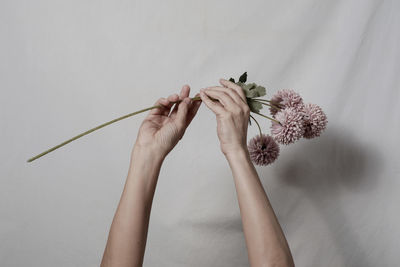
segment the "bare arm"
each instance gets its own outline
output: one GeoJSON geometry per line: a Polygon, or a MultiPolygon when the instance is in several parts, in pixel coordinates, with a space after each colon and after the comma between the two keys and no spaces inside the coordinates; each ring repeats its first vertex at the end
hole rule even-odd
{"type": "Polygon", "coordinates": [[[231,82],[221,79],[220,82],[223,86],[209,87],[201,91],[200,95],[204,103],[216,114],[217,120],[217,130],[221,145],[221,149],[228,161],[232,171],[236,188],[243,226],[248,251],[249,259],[252,266],[294,266],[291,253],[285,237],[254,167],[249,157],[246,144],[247,140],[247,127],[250,111],[247,105],[243,91],[240,87],[231,82]],[[217,98],[220,102],[213,102],[209,97],[217,98]]]}
{"type": "Polygon", "coordinates": [[[104,267],[142,266],[145,250],[152,203],[160,169],[165,156],[169,153],[182,137],[186,128],[190,123],[197,111],[201,102],[199,101],[193,103],[187,98],[190,90],[188,86],[183,86],[180,96],[171,94],[168,99],[162,98],[158,100],[156,104],[160,104],[164,107],[155,109],[151,111],[143,122],[131,155],[131,160],[125,186],[116,212],[112,223],[102,261],[101,266],[104,267]],[[170,113],[174,101],[186,99],[174,107],[174,110],[170,113]]]}
{"type": "Polygon", "coordinates": [[[239,204],[246,241],[248,249],[249,260],[252,266],[294,266],[290,250],[284,235],[270,203],[254,167],[250,160],[247,150],[243,150],[234,155],[226,155],[233,173],[239,204]]]}

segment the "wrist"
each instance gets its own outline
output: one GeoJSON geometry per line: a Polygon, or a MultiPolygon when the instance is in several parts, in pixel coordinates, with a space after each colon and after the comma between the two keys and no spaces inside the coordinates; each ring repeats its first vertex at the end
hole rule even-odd
{"type": "Polygon", "coordinates": [[[247,147],[247,146],[245,147],[239,147],[235,149],[233,149],[228,152],[224,153],[224,154],[226,158],[229,162],[234,161],[238,161],[238,160],[242,162],[245,161],[250,160],[249,153],[247,147]]]}
{"type": "Polygon", "coordinates": [[[153,149],[149,147],[145,147],[141,146],[135,144],[132,150],[128,174],[126,182],[125,189],[131,191],[136,196],[142,200],[144,199],[147,203],[151,203],[155,190],[158,179],[159,174],[164,158],[162,154],[158,153],[153,149]]]}
{"type": "Polygon", "coordinates": [[[135,143],[131,153],[131,158],[137,160],[142,160],[149,161],[157,163],[162,163],[166,156],[166,153],[164,153],[158,149],[154,147],[150,146],[145,146],[135,143]]]}

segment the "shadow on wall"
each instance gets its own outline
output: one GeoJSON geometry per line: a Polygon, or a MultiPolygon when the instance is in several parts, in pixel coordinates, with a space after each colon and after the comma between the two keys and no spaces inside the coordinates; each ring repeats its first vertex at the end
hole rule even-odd
{"type": "Polygon", "coordinates": [[[330,231],[330,235],[339,253],[341,253],[344,261],[348,264],[357,264],[352,266],[372,266],[368,261],[362,244],[353,231],[345,214],[341,208],[343,201],[339,201],[341,197],[360,192],[370,191],[377,183],[377,175],[382,165],[382,160],[379,154],[366,144],[360,142],[358,138],[343,130],[337,131],[330,129],[319,138],[310,141],[306,140],[282,153],[290,153],[290,159],[281,164],[275,166],[275,176],[282,184],[297,188],[303,191],[306,196],[324,221],[330,231]]]}
{"type": "Polygon", "coordinates": [[[303,188],[306,190],[315,189],[327,191],[331,191],[332,187],[340,186],[345,187],[350,190],[363,191],[371,189],[375,185],[376,179],[374,178],[381,164],[379,154],[366,144],[363,144],[355,137],[346,132],[330,130],[319,138],[309,141],[304,139],[303,145],[296,150],[290,152],[293,158],[283,166],[279,166],[277,172],[278,178],[289,185],[303,188]]]}
{"type": "MultiPolygon", "coordinates": [[[[295,198],[290,204],[287,195],[289,186],[303,192],[302,196],[306,197],[313,206],[313,210],[317,211],[330,232],[326,233],[333,242],[336,248],[336,253],[340,253],[343,260],[347,266],[355,266],[372,267],[376,265],[368,262],[367,256],[363,248],[363,244],[352,230],[350,222],[342,208],[344,195],[348,196],[373,189],[377,182],[376,178],[382,163],[380,156],[368,146],[360,142],[358,138],[343,130],[337,131],[330,129],[319,138],[312,140],[304,140],[282,151],[282,157],[285,153],[285,159],[281,158],[272,168],[259,168],[260,178],[269,177],[275,181],[263,181],[263,185],[275,182],[280,184],[277,191],[270,192],[274,202],[289,206],[299,206],[295,198]],[[271,171],[276,173],[271,175],[271,171]]],[[[197,250],[206,250],[208,257],[204,257],[203,253],[190,254],[191,260],[200,264],[192,266],[227,266],[234,261],[236,266],[248,266],[247,253],[242,230],[242,226],[240,214],[225,216],[222,211],[221,216],[190,216],[180,220],[178,229],[190,229],[191,232],[202,233],[203,241],[195,245],[197,250]],[[208,242],[214,244],[208,249],[208,242]],[[221,249],[215,250],[215,246],[221,249]]],[[[231,187],[231,175],[225,179],[217,179],[215,186],[207,193],[211,196],[218,196],[215,200],[214,206],[218,210],[222,210],[228,205],[229,209],[238,209],[236,205],[232,207],[232,202],[236,200],[235,196],[225,195],[219,191],[231,187]]],[[[292,218],[283,216],[279,221],[285,225],[292,218]]],[[[182,245],[182,249],[193,246],[193,242],[189,239],[189,243],[182,245]]],[[[303,214],[311,223],[314,218],[303,214]]],[[[322,263],[325,259],[317,259],[311,263],[318,262],[322,263]]],[[[280,206],[273,207],[279,213],[279,208],[280,206]]],[[[228,175],[226,169],[221,175],[228,175]]],[[[313,236],[309,233],[308,238],[313,236]]],[[[324,266],[318,264],[313,266],[324,266]]]]}

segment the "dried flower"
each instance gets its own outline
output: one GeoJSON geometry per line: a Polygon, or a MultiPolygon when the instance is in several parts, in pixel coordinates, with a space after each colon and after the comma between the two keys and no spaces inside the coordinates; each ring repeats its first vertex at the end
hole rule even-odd
{"type": "MultiPolygon", "coordinates": [[[[296,109],[297,110],[301,110],[303,105],[303,100],[301,96],[297,93],[294,91],[290,89],[283,89],[281,90],[280,90],[271,98],[270,103],[275,106],[281,108],[286,108],[291,107],[296,109]]],[[[273,116],[277,114],[279,110],[278,109],[274,107],[270,107],[270,112],[273,116]]]]}
{"type": "Polygon", "coordinates": [[[315,104],[307,103],[309,104],[305,104],[302,111],[303,115],[304,124],[305,130],[303,137],[310,139],[315,137],[320,136],[321,132],[325,129],[328,121],[327,120],[327,116],[319,106],[315,104]]]}
{"type": "Polygon", "coordinates": [[[271,136],[263,134],[262,136],[258,135],[253,138],[249,141],[248,148],[250,156],[252,162],[258,165],[264,166],[272,163],[276,160],[279,155],[280,150],[279,146],[271,136]]]}
{"type": "Polygon", "coordinates": [[[275,115],[275,119],[281,123],[279,123],[272,121],[271,132],[275,140],[279,143],[287,145],[294,142],[302,137],[305,131],[304,126],[303,115],[294,108],[290,107],[284,109],[280,111],[275,115]]]}

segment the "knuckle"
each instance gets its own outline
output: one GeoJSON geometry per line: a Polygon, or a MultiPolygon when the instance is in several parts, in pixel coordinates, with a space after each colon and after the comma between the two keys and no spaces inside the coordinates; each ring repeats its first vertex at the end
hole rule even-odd
{"type": "Polygon", "coordinates": [[[241,107],[237,106],[233,109],[233,112],[235,115],[242,116],[246,113],[244,111],[241,107]]]}
{"type": "Polygon", "coordinates": [[[242,87],[239,85],[235,83],[232,84],[232,88],[234,88],[236,90],[242,90],[242,87]]]}
{"type": "Polygon", "coordinates": [[[228,93],[226,91],[226,90],[220,92],[221,94],[221,96],[226,97],[228,96],[228,93]]]}
{"type": "Polygon", "coordinates": [[[228,119],[232,119],[234,116],[234,114],[232,112],[228,111],[224,113],[224,117],[228,119]]]}
{"type": "Polygon", "coordinates": [[[236,94],[238,92],[233,88],[229,87],[226,89],[232,93],[236,94]]]}
{"type": "Polygon", "coordinates": [[[241,86],[237,85],[236,84],[236,89],[239,94],[244,94],[244,90],[241,86]]]}

